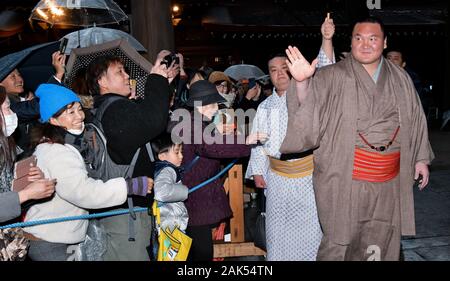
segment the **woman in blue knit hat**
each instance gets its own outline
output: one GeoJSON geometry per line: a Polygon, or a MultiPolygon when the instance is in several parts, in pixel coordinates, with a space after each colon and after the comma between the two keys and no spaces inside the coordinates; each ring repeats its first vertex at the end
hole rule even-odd
{"type": "MultiPolygon", "coordinates": [[[[105,208],[123,204],[129,194],[144,196],[150,192],[147,176],[133,179],[115,178],[105,182],[89,178],[87,172],[83,158],[77,149],[66,141],[66,135],[76,136],[82,134],[84,129],[84,114],[79,99],[75,93],[64,87],[53,84],[41,84],[35,93],[40,100],[41,125],[32,132],[32,145],[35,149],[34,154],[37,158],[37,164],[47,177],[56,179],[55,195],[52,199],[33,205],[27,212],[25,221],[30,221],[88,214],[87,209],[94,209],[105,208]]],[[[58,223],[40,225],[26,228],[30,241],[29,257],[33,260],[68,260],[71,249],[67,247],[84,241],[88,225],[88,220],[78,220],[58,223]]]]}

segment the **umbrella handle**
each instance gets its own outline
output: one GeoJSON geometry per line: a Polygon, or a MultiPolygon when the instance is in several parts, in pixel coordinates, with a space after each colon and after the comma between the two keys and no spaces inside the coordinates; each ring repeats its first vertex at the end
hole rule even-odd
{"type": "Polygon", "coordinates": [[[80,46],[80,30],[78,30],[78,44],[77,48],[81,47],[80,46]]]}

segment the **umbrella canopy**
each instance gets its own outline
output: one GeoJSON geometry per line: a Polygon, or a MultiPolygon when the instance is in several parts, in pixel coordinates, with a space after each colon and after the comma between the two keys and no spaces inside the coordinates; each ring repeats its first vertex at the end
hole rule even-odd
{"type": "Polygon", "coordinates": [[[141,43],[129,34],[120,30],[113,29],[107,28],[96,27],[92,27],[77,31],[68,34],[63,37],[68,39],[68,44],[66,49],[65,54],[70,54],[71,50],[75,48],[82,47],[87,47],[112,41],[119,39],[125,39],[135,49],[140,52],[145,52],[147,51],[141,43]]]}
{"type": "Polygon", "coordinates": [[[30,21],[35,20],[45,22],[51,25],[55,25],[80,26],[87,27],[95,25],[101,25],[118,23],[128,19],[127,15],[123,11],[113,0],[78,0],[74,1],[62,0],[41,0],[33,9],[29,18],[30,21]]]}
{"type": "Polygon", "coordinates": [[[72,87],[72,84],[79,74],[79,73],[84,71],[87,67],[95,58],[106,55],[113,55],[121,57],[124,62],[124,65],[131,79],[137,80],[136,93],[137,97],[143,97],[144,90],[146,81],[152,67],[152,64],[138,53],[125,39],[121,39],[102,44],[90,46],[91,47],[73,49],[66,66],[65,82],[67,86],[72,87]]]}
{"type": "Polygon", "coordinates": [[[22,32],[25,24],[23,19],[20,14],[14,11],[11,11],[5,10],[0,12],[0,38],[3,37],[8,37],[20,32],[22,32]]]}
{"type": "Polygon", "coordinates": [[[226,75],[234,79],[235,80],[247,79],[252,78],[257,78],[265,75],[263,71],[259,68],[257,66],[245,64],[240,64],[238,65],[234,65],[227,68],[224,72],[226,75]]]}
{"type": "Polygon", "coordinates": [[[52,53],[58,50],[60,42],[56,41],[54,42],[46,43],[30,47],[21,51],[10,54],[0,58],[0,81],[3,81],[16,67],[20,71],[24,80],[24,85],[26,90],[30,90],[34,92],[38,85],[47,82],[49,78],[54,72],[52,64],[52,53]]]}

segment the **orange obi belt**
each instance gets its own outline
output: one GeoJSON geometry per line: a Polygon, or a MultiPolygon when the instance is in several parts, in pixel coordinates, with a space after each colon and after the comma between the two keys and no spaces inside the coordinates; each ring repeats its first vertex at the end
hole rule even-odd
{"type": "Polygon", "coordinates": [[[312,174],[314,169],[313,158],[312,154],[305,157],[292,161],[285,161],[274,158],[269,156],[271,170],[275,173],[281,176],[291,178],[299,178],[307,176],[312,174]]]}
{"type": "Polygon", "coordinates": [[[398,175],[400,168],[400,151],[395,152],[387,154],[383,154],[376,152],[372,152],[366,151],[356,147],[355,152],[353,172],[353,179],[371,182],[385,182],[390,180],[394,178],[398,175]]]}

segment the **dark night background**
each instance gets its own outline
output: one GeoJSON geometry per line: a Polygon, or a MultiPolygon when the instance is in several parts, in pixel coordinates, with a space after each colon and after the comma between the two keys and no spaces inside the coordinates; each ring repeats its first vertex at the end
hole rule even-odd
{"type": "MultiPolygon", "coordinates": [[[[320,26],[327,12],[330,12],[336,26],[334,41],[336,54],[349,49],[350,43],[349,38],[351,23],[354,19],[363,15],[374,15],[382,18],[386,25],[388,38],[388,49],[399,49],[404,53],[408,66],[418,73],[426,85],[433,87],[432,96],[441,111],[450,108],[450,92],[448,84],[449,51],[448,34],[448,1],[433,0],[429,1],[387,0],[380,0],[381,9],[368,10],[365,0],[326,0],[304,1],[282,0],[210,0],[206,1],[186,0],[148,0],[146,1],[166,2],[170,5],[177,5],[181,8],[178,13],[172,12],[174,49],[184,54],[186,61],[186,66],[195,67],[206,65],[218,70],[223,70],[230,65],[238,63],[258,64],[265,72],[267,59],[270,54],[281,52],[290,44],[298,46],[308,59],[312,59],[317,53],[321,41],[320,26]]],[[[37,4],[38,0],[1,0],[0,11],[14,11],[17,15],[13,22],[5,23],[6,17],[0,18],[0,56],[13,52],[38,43],[56,40],[75,29],[61,27],[43,28],[35,23],[31,28],[28,18],[32,8],[37,4]]],[[[118,0],[116,1],[131,19],[119,25],[111,25],[112,28],[119,28],[134,34],[132,21],[140,22],[140,17],[132,15],[133,5],[142,5],[144,0],[118,0]]],[[[141,42],[147,47],[146,42],[141,42]]]]}

